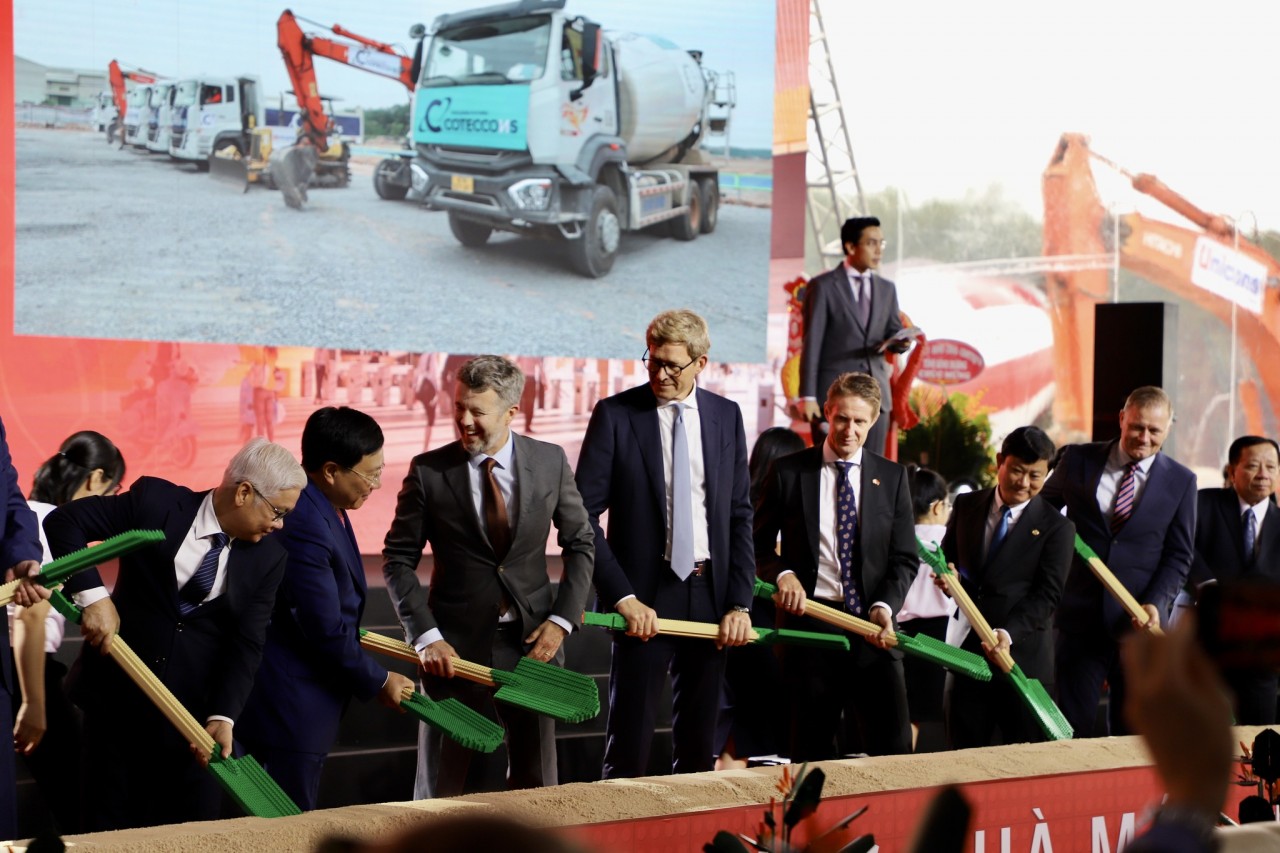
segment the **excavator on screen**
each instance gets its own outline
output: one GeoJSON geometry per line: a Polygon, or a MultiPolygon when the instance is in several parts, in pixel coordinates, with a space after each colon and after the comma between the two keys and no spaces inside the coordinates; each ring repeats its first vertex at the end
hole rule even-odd
{"type": "Polygon", "coordinates": [[[285,10],[278,20],[278,41],[299,106],[301,122],[297,144],[271,155],[271,176],[291,208],[300,209],[307,200],[306,189],[313,176],[337,171],[344,177],[348,174],[349,149],[344,142],[331,140],[334,129],[333,119],[325,110],[324,98],[319,94],[313,57],[322,57],[398,81],[412,94],[421,60],[421,40],[426,28],[414,27],[409,36],[418,40],[418,47],[412,58],[392,45],[361,36],[337,24],[326,26],[302,19],[331,32],[341,40],[304,33],[292,10],[285,10]]]}
{"type": "Polygon", "coordinates": [[[1082,134],[1063,134],[1043,177],[1044,216],[1044,256],[1077,260],[1045,276],[1055,339],[1055,421],[1065,432],[1088,436],[1092,422],[1094,306],[1109,299],[1112,233],[1116,234],[1119,265],[1229,324],[1234,313],[1241,353],[1256,366],[1257,382],[1245,378],[1232,393],[1238,392],[1245,424],[1251,433],[1265,434],[1266,415],[1280,416],[1280,372],[1272,367],[1280,361],[1280,263],[1265,250],[1241,234],[1237,224],[1226,217],[1207,213],[1152,175],[1132,173],[1090,149],[1088,139],[1082,134]],[[1136,190],[1150,196],[1193,223],[1197,230],[1128,212],[1109,222],[1090,167],[1093,160],[1106,164],[1128,179],[1136,190]]]}
{"type": "Polygon", "coordinates": [[[116,111],[116,116],[106,128],[107,143],[113,142],[116,134],[120,134],[122,145],[124,138],[124,128],[127,111],[127,82],[144,85],[154,84],[160,79],[160,75],[140,69],[124,70],[114,58],[109,65],[109,82],[116,111]]]}

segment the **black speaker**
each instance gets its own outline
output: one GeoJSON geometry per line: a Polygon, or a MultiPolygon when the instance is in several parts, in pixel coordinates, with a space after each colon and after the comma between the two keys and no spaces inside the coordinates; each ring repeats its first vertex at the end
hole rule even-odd
{"type": "MultiPolygon", "coordinates": [[[[1119,437],[1119,414],[1129,393],[1138,387],[1151,385],[1163,388],[1176,406],[1177,364],[1177,306],[1169,303],[1101,303],[1095,306],[1094,362],[1092,410],[1093,414],[1092,437],[1094,441],[1106,441],[1119,437]]],[[[1173,451],[1172,432],[1163,449],[1166,453],[1173,451]]]]}

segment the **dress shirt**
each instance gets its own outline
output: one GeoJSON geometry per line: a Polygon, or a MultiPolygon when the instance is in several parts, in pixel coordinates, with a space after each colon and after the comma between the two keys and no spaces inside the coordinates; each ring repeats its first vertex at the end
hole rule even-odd
{"type": "MultiPolygon", "coordinates": [[[[993,500],[984,531],[984,545],[983,554],[985,559],[989,554],[990,545],[996,529],[998,528],[1005,504],[1001,496],[998,487],[993,492],[993,500]]],[[[1021,515],[1029,504],[1029,500],[1017,505],[1009,505],[1010,517],[1006,533],[1006,539],[1011,535],[1021,515]]]]}
{"type": "Polygon", "coordinates": [[[1254,554],[1249,556],[1256,556],[1261,538],[1262,525],[1267,512],[1267,507],[1270,502],[1269,499],[1264,499],[1256,504],[1249,505],[1237,495],[1238,499],[1238,516],[1243,520],[1244,512],[1251,511],[1254,513],[1256,525],[1255,530],[1254,554]]]}
{"type": "MultiPolygon", "coordinates": [[[[1115,498],[1124,474],[1125,467],[1134,460],[1125,452],[1117,441],[1110,451],[1097,490],[1097,499],[1100,510],[1105,520],[1110,523],[1114,509],[1115,498]]],[[[1156,458],[1154,454],[1139,462],[1134,477],[1134,495],[1132,513],[1137,511],[1151,468],[1156,458]]]]}
{"type": "MultiPolygon", "coordinates": [[[[690,477],[692,496],[694,561],[701,561],[709,558],[709,529],[706,507],[706,476],[700,426],[700,415],[697,403],[697,388],[695,383],[694,389],[680,402],[685,408],[683,417],[689,453],[690,477]]],[[[671,551],[671,516],[673,501],[673,433],[675,418],[675,408],[673,403],[665,403],[658,408],[659,431],[661,440],[665,492],[666,540],[664,557],[669,560],[671,551]]]]}

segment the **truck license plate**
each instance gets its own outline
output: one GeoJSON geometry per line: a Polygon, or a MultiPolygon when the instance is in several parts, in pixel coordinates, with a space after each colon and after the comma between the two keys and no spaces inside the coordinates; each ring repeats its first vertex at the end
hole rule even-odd
{"type": "Polygon", "coordinates": [[[472,176],[455,174],[451,176],[451,189],[456,192],[465,193],[474,193],[474,179],[472,176]]]}

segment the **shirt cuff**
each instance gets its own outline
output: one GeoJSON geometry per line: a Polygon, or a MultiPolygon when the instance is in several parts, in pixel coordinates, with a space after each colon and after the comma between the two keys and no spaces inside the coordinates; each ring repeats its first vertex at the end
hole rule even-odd
{"type": "Polygon", "coordinates": [[[999,635],[1002,635],[1008,639],[1009,648],[1012,649],[1012,640],[1011,636],[1007,630],[1002,628],[995,628],[994,632],[999,635]]]}
{"type": "Polygon", "coordinates": [[[566,631],[566,635],[573,632],[573,625],[561,617],[553,614],[548,616],[548,620],[552,622],[566,631]]]}
{"type": "Polygon", "coordinates": [[[777,574],[775,578],[775,586],[777,585],[776,581],[787,575],[793,575],[795,574],[794,570],[788,569],[781,569],[777,574]]]}
{"type": "Polygon", "coordinates": [[[425,632],[414,640],[413,645],[416,651],[420,652],[433,643],[443,640],[443,636],[441,632],[438,628],[433,628],[425,632]]]}
{"type": "Polygon", "coordinates": [[[872,603],[867,612],[869,617],[871,612],[871,611],[878,607],[882,608],[888,611],[892,621],[894,615],[893,611],[885,602],[877,601],[872,603]]]}
{"type": "Polygon", "coordinates": [[[227,723],[232,726],[234,726],[234,721],[228,717],[220,715],[209,715],[206,720],[206,724],[216,721],[222,721],[227,723]]]}
{"type": "Polygon", "coordinates": [[[618,600],[615,604],[615,611],[619,605],[626,601],[637,598],[637,596],[633,594],[630,594],[618,600]]]}
{"type": "Polygon", "coordinates": [[[74,603],[79,607],[83,609],[105,598],[109,598],[109,593],[105,586],[99,586],[75,593],[71,596],[74,603]]]}

